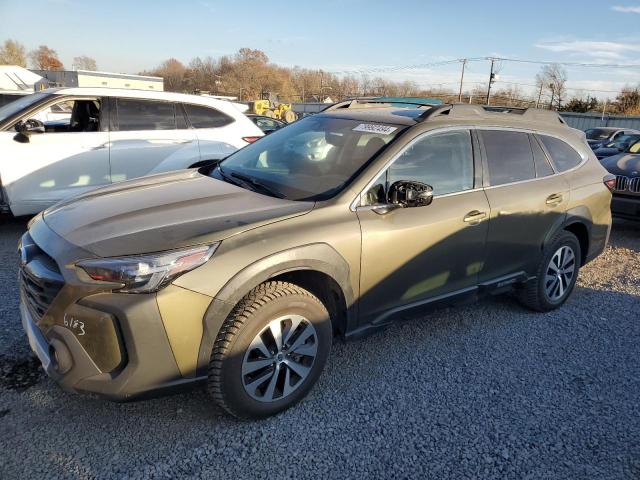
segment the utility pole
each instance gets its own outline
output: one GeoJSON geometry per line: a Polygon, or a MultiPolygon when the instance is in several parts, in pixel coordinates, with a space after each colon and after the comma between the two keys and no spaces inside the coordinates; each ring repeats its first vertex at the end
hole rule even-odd
{"type": "Polygon", "coordinates": [[[539,94],[536,103],[535,107],[536,109],[540,107],[539,106],[543,89],[543,83],[541,83],[540,85],[539,94]]]}
{"type": "Polygon", "coordinates": [[[603,104],[603,108],[601,120],[602,121],[604,122],[605,114],[608,101],[606,98],[603,104]]]}
{"type": "Polygon", "coordinates": [[[491,65],[489,81],[486,100],[486,104],[489,105],[490,103],[490,96],[492,84],[493,84],[495,80],[494,67],[495,59],[491,57],[491,65]]]}
{"type": "Polygon", "coordinates": [[[553,83],[552,82],[549,86],[551,90],[551,98],[549,108],[551,110],[553,110],[553,103],[555,95],[555,87],[553,83]]]}
{"type": "Polygon", "coordinates": [[[460,104],[462,101],[463,79],[464,80],[465,67],[467,62],[467,59],[463,59],[462,62],[461,77],[460,79],[459,96],[458,100],[460,104]]]}

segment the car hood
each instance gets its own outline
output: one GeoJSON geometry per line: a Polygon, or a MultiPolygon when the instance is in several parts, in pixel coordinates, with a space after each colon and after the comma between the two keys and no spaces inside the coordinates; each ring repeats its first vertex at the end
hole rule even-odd
{"type": "Polygon", "coordinates": [[[601,163],[610,173],[617,175],[623,175],[633,177],[640,176],[640,154],[623,153],[603,159],[601,163]]]}
{"type": "Polygon", "coordinates": [[[56,233],[70,242],[99,256],[114,256],[154,252],[220,240],[249,229],[294,216],[305,214],[313,209],[314,203],[285,200],[259,194],[201,174],[196,169],[140,178],[98,189],[58,204],[45,211],[43,215],[44,222],[56,233]]]}

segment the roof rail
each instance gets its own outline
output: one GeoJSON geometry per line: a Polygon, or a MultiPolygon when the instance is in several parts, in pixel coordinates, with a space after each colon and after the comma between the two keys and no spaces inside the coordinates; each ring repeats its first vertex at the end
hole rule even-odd
{"type": "Polygon", "coordinates": [[[433,99],[427,99],[396,97],[376,97],[374,98],[367,97],[363,98],[356,98],[335,103],[322,110],[324,112],[332,111],[340,109],[365,108],[383,105],[409,105],[419,107],[421,106],[426,107],[440,106],[442,104],[433,99]]]}
{"type": "Polygon", "coordinates": [[[470,116],[477,116],[485,118],[491,118],[495,115],[505,114],[512,115],[517,115],[524,119],[534,121],[553,122],[557,122],[567,125],[563,118],[555,111],[531,108],[518,108],[512,107],[490,106],[471,104],[445,104],[431,108],[421,115],[417,120],[421,122],[431,118],[446,114],[452,118],[466,118],[470,116]]]}

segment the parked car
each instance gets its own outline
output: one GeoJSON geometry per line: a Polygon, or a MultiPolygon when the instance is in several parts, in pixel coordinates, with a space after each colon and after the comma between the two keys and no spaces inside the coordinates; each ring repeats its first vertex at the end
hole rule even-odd
{"type": "Polygon", "coordinates": [[[246,114],[246,115],[265,135],[284,127],[287,123],[277,119],[262,115],[250,114],[246,114]]]}
{"type": "Polygon", "coordinates": [[[581,132],[567,127],[554,112],[534,110],[495,112],[473,104],[406,109],[387,105],[376,108],[342,108],[304,118],[232,154],[216,166],[147,177],[105,187],[61,203],[35,217],[21,241],[21,312],[24,329],[46,372],[65,389],[120,400],[203,383],[215,402],[237,417],[263,417],[280,412],[303,398],[316,382],[326,362],[334,334],[351,338],[385,327],[399,315],[413,309],[447,305],[513,290],[524,305],[541,313],[560,307],[572,293],[580,268],[604,250],[610,230],[611,175],[597,161],[581,132]],[[310,134],[323,136],[328,146],[320,158],[285,148],[289,144],[304,145],[310,134]]]}
{"type": "Polygon", "coordinates": [[[611,174],[615,175],[615,184],[613,188],[613,196],[611,206],[613,215],[618,217],[636,220],[640,220],[640,142],[637,142],[626,151],[617,155],[606,158],[602,160],[602,164],[611,174]]]}
{"type": "Polygon", "coordinates": [[[16,216],[36,213],[61,200],[97,187],[150,174],[198,166],[222,158],[262,136],[262,132],[229,102],[198,96],[173,93],[101,88],[63,88],[47,90],[24,97],[0,108],[0,210],[10,211],[16,216]]]}
{"type": "Polygon", "coordinates": [[[640,141],[640,133],[638,134],[630,134],[620,135],[613,141],[601,147],[594,150],[596,157],[601,160],[601,159],[618,154],[626,150],[636,142],[640,141]]]}
{"type": "Polygon", "coordinates": [[[603,127],[599,128],[594,128],[586,130],[585,133],[589,144],[594,151],[612,142],[622,135],[640,134],[640,131],[632,129],[628,129],[611,127],[603,127]]]}

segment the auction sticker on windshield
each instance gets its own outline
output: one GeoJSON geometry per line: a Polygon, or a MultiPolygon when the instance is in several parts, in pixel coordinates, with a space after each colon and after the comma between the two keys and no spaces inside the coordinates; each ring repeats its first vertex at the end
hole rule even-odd
{"type": "Polygon", "coordinates": [[[364,132],[368,133],[389,134],[393,133],[398,128],[392,126],[376,124],[361,124],[352,129],[355,131],[364,132]]]}

